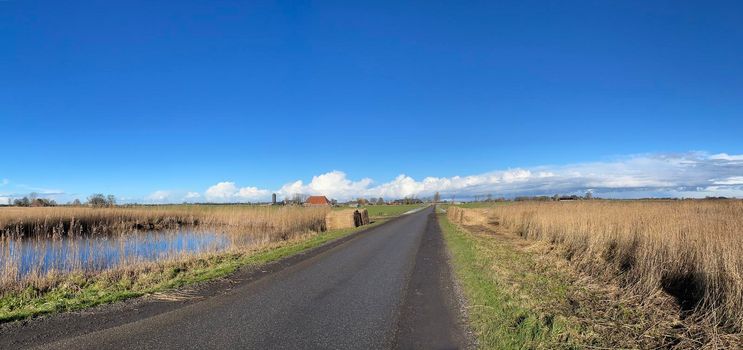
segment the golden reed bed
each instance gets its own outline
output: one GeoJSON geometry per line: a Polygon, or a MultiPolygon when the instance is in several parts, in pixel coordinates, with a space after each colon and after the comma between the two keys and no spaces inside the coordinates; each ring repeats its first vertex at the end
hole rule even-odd
{"type": "MultiPolygon", "coordinates": [[[[80,207],[12,208],[0,208],[0,292],[22,288],[30,284],[42,284],[49,280],[56,280],[58,276],[77,271],[92,272],[95,261],[82,261],[75,248],[79,240],[71,239],[66,242],[73,248],[61,249],[58,243],[62,238],[89,237],[100,237],[104,240],[92,241],[103,246],[108,238],[116,239],[138,231],[176,231],[182,228],[195,228],[212,231],[224,236],[228,246],[220,246],[221,251],[239,251],[274,242],[283,241],[308,234],[325,231],[325,215],[331,209],[316,207],[265,207],[230,205],[218,206],[178,205],[166,206],[100,208],[80,207]],[[69,271],[43,270],[49,262],[43,253],[48,249],[56,250],[57,255],[64,254],[64,264],[69,271]],[[37,254],[31,257],[24,257],[24,253],[18,248],[21,242],[33,247],[37,254]],[[30,272],[21,274],[21,267],[24,263],[30,272]]],[[[140,263],[137,256],[125,256],[128,252],[125,243],[119,246],[121,258],[119,265],[134,265],[140,263]]],[[[157,260],[184,259],[188,254],[178,251],[169,251],[157,260]]]]}
{"type": "Polygon", "coordinates": [[[695,201],[587,201],[565,202],[522,202],[477,209],[449,208],[447,215],[450,220],[466,225],[500,226],[525,238],[550,242],[560,247],[565,257],[580,270],[596,275],[614,275],[627,288],[644,296],[662,291],[675,297],[684,313],[695,316],[735,332],[743,331],[743,201],[695,201]]]}
{"type": "Polygon", "coordinates": [[[259,231],[280,234],[301,230],[323,231],[324,227],[324,216],[330,209],[318,207],[263,207],[230,205],[218,206],[178,205],[173,206],[129,207],[105,208],[70,207],[20,208],[16,207],[0,208],[0,237],[13,237],[62,236],[82,234],[91,234],[124,233],[135,230],[154,230],[178,227],[184,225],[194,225],[210,227],[229,227],[238,228],[245,232],[259,231]]]}

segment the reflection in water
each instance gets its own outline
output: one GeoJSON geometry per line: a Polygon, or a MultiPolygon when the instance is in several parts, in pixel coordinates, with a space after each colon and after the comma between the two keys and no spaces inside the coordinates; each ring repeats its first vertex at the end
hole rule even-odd
{"type": "Polygon", "coordinates": [[[114,267],[123,264],[162,259],[188,253],[214,252],[224,250],[231,246],[233,237],[226,234],[189,228],[182,228],[175,231],[151,231],[108,236],[84,237],[71,237],[60,239],[40,238],[5,240],[0,240],[0,247],[3,259],[0,259],[0,271],[14,269],[20,278],[33,272],[42,274],[51,270],[68,271],[80,269],[87,270],[100,270],[114,267]]]}

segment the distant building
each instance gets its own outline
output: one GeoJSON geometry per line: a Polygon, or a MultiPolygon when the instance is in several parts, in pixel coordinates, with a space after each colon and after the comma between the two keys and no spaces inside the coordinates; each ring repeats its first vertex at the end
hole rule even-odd
{"type": "Polygon", "coordinates": [[[328,200],[328,198],[324,196],[309,196],[303,205],[308,206],[329,206],[332,204],[330,200],[328,200]]]}
{"type": "Polygon", "coordinates": [[[272,195],[272,204],[275,205],[277,204],[277,195],[278,194],[274,193],[272,195]]]}

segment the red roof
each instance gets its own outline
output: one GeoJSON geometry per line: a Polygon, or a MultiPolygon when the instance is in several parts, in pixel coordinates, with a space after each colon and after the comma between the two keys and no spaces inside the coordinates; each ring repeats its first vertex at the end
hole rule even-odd
{"type": "Polygon", "coordinates": [[[306,202],[307,204],[318,205],[329,205],[331,204],[329,200],[324,196],[311,196],[307,198],[306,202]]]}

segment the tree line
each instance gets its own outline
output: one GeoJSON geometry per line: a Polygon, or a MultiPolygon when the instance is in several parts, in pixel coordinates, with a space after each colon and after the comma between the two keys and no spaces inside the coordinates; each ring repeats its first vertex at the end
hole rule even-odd
{"type": "MultiPolygon", "coordinates": [[[[86,206],[102,208],[103,207],[112,207],[116,206],[116,199],[114,195],[106,195],[100,193],[94,194],[88,197],[85,203],[81,202],[78,198],[66,204],[68,206],[86,206]]],[[[17,198],[13,200],[11,205],[21,207],[50,207],[59,205],[55,200],[41,197],[36,193],[30,193],[30,194],[21,198],[17,198]]]]}

